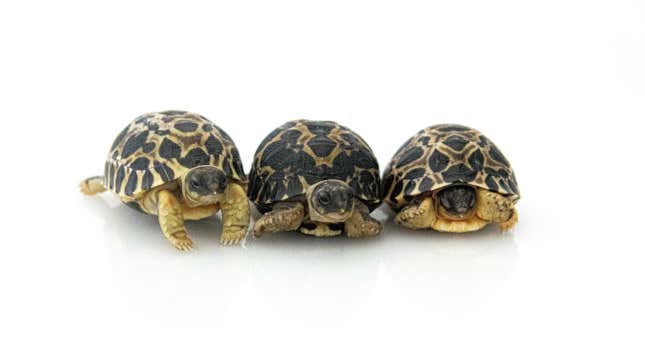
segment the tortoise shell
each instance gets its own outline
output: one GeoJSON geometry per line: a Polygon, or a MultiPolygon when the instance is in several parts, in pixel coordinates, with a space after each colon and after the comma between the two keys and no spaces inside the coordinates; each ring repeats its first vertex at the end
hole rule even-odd
{"type": "Polygon", "coordinates": [[[238,150],[229,135],[203,116],[185,111],[166,111],[140,115],[120,132],[111,146],[105,166],[104,175],[104,185],[124,199],[135,199],[145,191],[179,179],[191,168],[202,165],[211,165],[219,168],[232,179],[245,183],[247,182],[238,150]]]}
{"type": "Polygon", "coordinates": [[[299,120],[288,122],[271,132],[262,142],[256,151],[249,179],[249,197],[258,207],[261,213],[271,209],[271,204],[304,195],[308,187],[320,181],[334,179],[343,181],[353,188],[356,197],[364,201],[371,210],[380,204],[380,179],[378,163],[371,149],[361,137],[350,129],[331,121],[299,120]]]}
{"type": "Polygon", "coordinates": [[[491,140],[478,131],[469,127],[451,124],[440,124],[423,129],[403,144],[395,154],[384,172],[383,200],[396,211],[408,204],[414,197],[424,193],[440,189],[453,184],[467,184],[519,199],[520,195],[515,176],[510,164],[506,158],[491,140]]]}

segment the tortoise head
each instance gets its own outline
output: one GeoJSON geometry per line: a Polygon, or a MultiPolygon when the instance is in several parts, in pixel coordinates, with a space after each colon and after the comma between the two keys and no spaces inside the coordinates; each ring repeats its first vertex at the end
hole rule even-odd
{"type": "Polygon", "coordinates": [[[227,185],[227,178],[224,172],[213,166],[198,166],[189,170],[182,179],[182,189],[185,201],[191,206],[215,204],[220,201],[222,195],[227,185]]]}
{"type": "Polygon", "coordinates": [[[354,196],[353,189],[346,183],[339,180],[326,180],[317,183],[309,187],[306,194],[310,218],[315,221],[327,223],[340,223],[345,221],[350,217],[353,212],[354,206],[354,196]]]}
{"type": "Polygon", "coordinates": [[[457,220],[467,219],[467,218],[471,217],[475,210],[476,200],[476,192],[474,188],[468,185],[458,184],[441,189],[436,194],[436,200],[438,201],[440,214],[450,219],[457,220]]]}

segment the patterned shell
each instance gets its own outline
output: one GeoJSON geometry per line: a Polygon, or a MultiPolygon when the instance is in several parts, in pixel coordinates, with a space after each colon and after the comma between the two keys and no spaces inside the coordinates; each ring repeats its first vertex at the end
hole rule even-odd
{"type": "Polygon", "coordinates": [[[353,188],[356,196],[367,204],[371,210],[380,204],[380,179],[378,163],[371,149],[361,137],[349,129],[331,121],[319,121],[300,120],[288,122],[271,132],[262,142],[256,151],[250,175],[249,198],[263,211],[269,210],[271,204],[305,194],[308,187],[322,180],[334,179],[346,182],[353,188]]]}
{"type": "Polygon", "coordinates": [[[104,171],[104,182],[107,188],[118,194],[121,198],[130,199],[136,198],[140,193],[181,178],[189,169],[202,165],[212,165],[218,167],[233,179],[246,183],[246,178],[238,151],[231,138],[221,129],[201,115],[182,111],[165,111],[156,113],[150,113],[140,116],[130,123],[116,138],[110,149],[104,171]]]}
{"type": "Polygon", "coordinates": [[[439,189],[452,184],[463,183],[519,198],[520,194],[514,173],[508,161],[494,143],[478,131],[462,125],[442,124],[423,129],[406,142],[396,153],[386,169],[384,176],[383,196],[386,203],[396,210],[400,209],[416,196],[423,193],[439,189]]]}

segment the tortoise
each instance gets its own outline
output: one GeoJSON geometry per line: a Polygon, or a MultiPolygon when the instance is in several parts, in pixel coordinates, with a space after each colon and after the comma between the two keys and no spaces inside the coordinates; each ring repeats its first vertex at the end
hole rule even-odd
{"type": "Polygon", "coordinates": [[[368,144],[355,132],[333,121],[296,120],[288,122],[274,130],[263,140],[256,151],[249,179],[248,197],[263,215],[253,225],[253,235],[257,238],[266,232],[292,231],[297,230],[303,234],[323,237],[340,235],[344,232],[348,237],[358,238],[378,235],[382,229],[381,223],[369,215],[380,203],[380,178],[378,162],[368,144]]]}
{"type": "Polygon", "coordinates": [[[420,229],[431,228],[438,231],[459,233],[479,230],[492,222],[497,223],[502,230],[508,230],[516,224],[518,219],[515,207],[520,195],[515,175],[507,159],[491,140],[475,129],[457,124],[440,124],[423,129],[406,141],[395,154],[384,172],[383,181],[383,199],[396,213],[395,220],[398,224],[411,229],[420,229]]]}
{"type": "Polygon", "coordinates": [[[250,208],[246,193],[247,180],[237,148],[228,134],[206,118],[196,113],[175,110],[143,114],[136,118],[118,134],[109,150],[103,176],[88,177],[79,186],[85,195],[93,195],[109,189],[118,195],[124,203],[143,213],[158,216],[160,227],[166,238],[179,250],[190,250],[193,244],[185,229],[184,220],[198,220],[212,216],[221,208],[223,225],[221,244],[235,244],[245,237],[249,227],[250,208]]]}

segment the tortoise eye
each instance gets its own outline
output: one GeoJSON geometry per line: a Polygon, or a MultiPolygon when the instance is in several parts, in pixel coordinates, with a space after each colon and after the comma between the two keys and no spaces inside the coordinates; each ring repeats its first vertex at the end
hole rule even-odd
{"type": "Polygon", "coordinates": [[[321,194],[318,199],[319,199],[319,201],[322,205],[326,205],[329,204],[330,200],[329,194],[327,193],[321,193],[321,194]]]}
{"type": "Polygon", "coordinates": [[[190,183],[191,187],[195,189],[199,188],[200,187],[200,183],[197,180],[193,179],[192,179],[190,183]]]}

